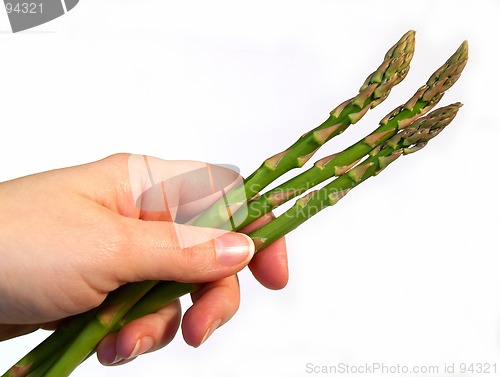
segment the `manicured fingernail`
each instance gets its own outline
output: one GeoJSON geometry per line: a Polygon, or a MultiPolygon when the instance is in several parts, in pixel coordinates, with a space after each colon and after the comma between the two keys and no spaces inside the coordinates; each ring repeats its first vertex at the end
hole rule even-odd
{"type": "Polygon", "coordinates": [[[221,324],[222,323],[222,319],[219,319],[214,322],[213,323],[207,331],[201,341],[199,345],[200,346],[206,341],[221,324]]]}
{"type": "Polygon", "coordinates": [[[219,262],[224,265],[231,266],[250,260],[254,253],[254,245],[252,240],[247,236],[241,233],[227,233],[213,240],[214,241],[216,252],[216,257],[219,262]]]}
{"type": "Polygon", "coordinates": [[[140,338],[137,342],[132,352],[128,358],[129,359],[135,358],[136,357],[152,349],[154,345],[154,340],[150,337],[147,336],[140,338]]]}

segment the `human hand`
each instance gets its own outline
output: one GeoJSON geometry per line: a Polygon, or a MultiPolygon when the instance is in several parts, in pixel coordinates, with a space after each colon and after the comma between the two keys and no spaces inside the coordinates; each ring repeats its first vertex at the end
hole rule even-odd
{"type": "MultiPolygon", "coordinates": [[[[242,234],[207,228],[198,228],[173,222],[172,219],[184,221],[205,209],[221,196],[213,193],[213,183],[185,173],[208,166],[204,163],[189,161],[170,161],[120,154],[93,163],[29,176],[0,184],[0,259],[0,340],[27,333],[41,327],[52,328],[65,318],[86,311],[99,305],[109,293],[125,283],[146,280],[174,280],[184,282],[208,282],[192,296],[194,304],[185,314],[182,323],[184,339],[192,346],[199,346],[213,331],[231,318],[239,307],[239,291],[236,273],[248,264],[255,277],[266,287],[276,289],[284,287],[288,280],[286,250],[283,238],[250,259],[253,254],[253,245],[248,237],[242,234]],[[148,206],[157,199],[147,193],[152,181],[168,183],[167,205],[161,210],[148,206]],[[131,161],[144,160],[151,169],[131,169],[131,161]],[[138,194],[143,194],[141,205],[137,204],[138,194]],[[184,179],[169,179],[180,176],[184,179]]],[[[161,348],[173,339],[181,320],[181,305],[176,301],[157,312],[129,323],[117,333],[109,334],[97,348],[98,357],[103,364],[121,363],[143,353],[161,348]]],[[[227,188],[235,182],[235,172],[212,165],[211,170],[219,183],[227,188]]],[[[270,219],[265,217],[242,231],[248,232],[270,219]]]]}

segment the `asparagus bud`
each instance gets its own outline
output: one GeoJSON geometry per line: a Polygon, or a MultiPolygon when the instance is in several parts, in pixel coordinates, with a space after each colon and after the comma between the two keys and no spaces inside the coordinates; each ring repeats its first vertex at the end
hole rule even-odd
{"type": "MultiPolygon", "coordinates": [[[[244,227],[254,220],[296,196],[301,194],[329,178],[342,175],[372,150],[394,135],[400,130],[405,128],[416,119],[429,111],[438,103],[445,93],[459,78],[467,62],[468,50],[467,42],[463,42],[457,50],[429,79],[406,103],[398,107],[382,119],[379,127],[370,134],[345,150],[317,161],[311,168],[269,191],[250,201],[247,208],[246,217],[239,222],[239,228],[244,227]]],[[[229,224],[225,223],[224,227],[229,229],[229,224]]]]}
{"type": "Polygon", "coordinates": [[[275,219],[254,232],[250,234],[256,245],[256,249],[260,250],[297,227],[304,222],[325,208],[335,204],[351,190],[370,177],[377,175],[389,165],[402,155],[409,154],[421,149],[434,137],[440,133],[454,118],[461,104],[457,103],[434,111],[424,117],[415,120],[404,129],[381,145],[364,160],[330,183],[318,190],[309,193],[297,200],[291,208],[275,219]]]}
{"type": "MultiPolygon", "coordinates": [[[[253,197],[274,180],[293,168],[302,167],[314,154],[319,148],[329,140],[346,130],[350,125],[358,122],[369,109],[375,107],[387,98],[392,88],[403,80],[409,69],[409,65],[414,53],[415,37],[415,31],[409,31],[386,53],[383,63],[368,77],[356,96],[344,102],[331,111],[330,116],[325,122],[301,136],[294,144],[287,149],[265,160],[260,167],[244,180],[244,197],[249,199],[253,197]]],[[[193,225],[202,226],[218,226],[230,218],[231,212],[226,209],[228,202],[232,204],[240,202],[241,193],[235,190],[214,205],[206,212],[193,221],[193,225]]]]}

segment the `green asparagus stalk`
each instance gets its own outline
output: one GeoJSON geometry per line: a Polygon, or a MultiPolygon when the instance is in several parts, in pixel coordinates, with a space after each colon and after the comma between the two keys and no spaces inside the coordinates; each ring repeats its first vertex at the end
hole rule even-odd
{"type": "Polygon", "coordinates": [[[1,377],[22,377],[26,376],[34,370],[38,368],[41,363],[50,358],[66,345],[73,338],[74,334],[80,331],[94,316],[98,309],[94,309],[71,318],[63,323],[46,339],[21,359],[1,377]]]}
{"type": "Polygon", "coordinates": [[[150,291],[129,311],[126,314],[116,326],[114,330],[118,330],[126,324],[144,316],[156,312],[170,303],[187,294],[194,292],[200,288],[200,284],[188,283],[183,283],[172,281],[163,281],[165,282],[160,282],[150,291]]]}
{"type": "Polygon", "coordinates": [[[102,305],[93,318],[81,331],[77,333],[75,337],[66,348],[64,353],[55,361],[44,375],[46,377],[54,377],[69,376],[71,372],[91,354],[100,341],[108,334],[131,308],[152,288],[156,285],[157,281],[144,281],[122,287],[122,289],[114,292],[106,302],[102,305]]]}
{"type": "Polygon", "coordinates": [[[59,348],[49,355],[44,359],[40,360],[43,362],[37,363],[37,364],[35,369],[30,369],[30,373],[25,376],[27,377],[44,377],[47,370],[62,356],[65,351],[65,349],[63,348],[59,348]]]}
{"type": "MultiPolygon", "coordinates": [[[[116,322],[122,319],[126,312],[150,289],[158,282],[152,281],[146,281],[123,286],[111,293],[103,303],[97,308],[73,317],[64,323],[46,339],[20,360],[6,372],[1,377],[16,377],[37,376],[52,366],[63,353],[62,350],[67,353],[68,344],[74,341],[85,328],[89,327],[91,323],[97,321],[111,328],[116,326],[116,322]]],[[[80,347],[81,351],[85,348],[89,352],[94,350],[88,345],[85,347],[80,347]]],[[[103,336],[98,341],[101,340],[103,336]]]]}
{"type": "Polygon", "coordinates": [[[373,149],[380,145],[399,131],[407,126],[413,120],[426,113],[438,103],[446,90],[450,88],[459,78],[466,64],[468,57],[468,44],[464,41],[457,50],[428,80],[406,103],[400,106],[383,118],[379,127],[370,134],[342,152],[326,157],[316,162],[314,166],[264,194],[255,198],[249,202],[244,215],[240,216],[241,210],[232,215],[239,219],[235,222],[227,222],[222,228],[231,229],[232,224],[239,224],[236,229],[240,229],[294,197],[301,194],[320,183],[334,176],[340,176],[373,149]]]}
{"type": "Polygon", "coordinates": [[[415,152],[423,148],[429,141],[443,130],[454,118],[461,104],[457,103],[435,110],[426,116],[414,121],[400,132],[371,152],[369,157],[319,190],[312,191],[301,198],[288,210],[269,223],[250,234],[256,246],[256,250],[260,250],[281,237],[295,229],[301,224],[325,208],[335,204],[351,190],[370,177],[377,175],[400,156],[415,152]]]}
{"type": "MultiPolygon", "coordinates": [[[[111,331],[117,331],[127,324],[137,319],[149,314],[154,313],[172,302],[185,295],[193,292],[199,289],[200,285],[192,283],[181,283],[173,281],[166,281],[158,283],[131,309],[119,321],[117,320],[111,331]]],[[[45,352],[45,355],[37,355],[37,363],[33,364],[29,370],[29,374],[15,374],[11,376],[41,377],[45,376],[48,369],[63,355],[64,349],[53,347],[50,353],[45,352]]],[[[95,352],[94,348],[87,356],[87,358],[95,352]]],[[[80,332],[76,327],[75,332],[80,332]]],[[[58,334],[58,330],[52,334],[58,334]]],[[[93,310],[91,314],[96,314],[93,310]]],[[[48,351],[47,346],[44,351],[48,351]]]]}
{"type": "MultiPolygon", "coordinates": [[[[415,32],[410,30],[386,53],[383,63],[367,78],[356,96],[344,102],[331,111],[329,118],[320,125],[303,135],[289,148],[265,160],[260,167],[245,179],[243,188],[245,192],[243,196],[249,199],[253,197],[273,181],[290,170],[304,165],[323,144],[344,131],[352,124],[357,123],[366,113],[370,108],[374,108],[385,100],[393,87],[401,82],[406,76],[409,70],[409,65],[414,53],[415,39],[415,32]]],[[[228,220],[230,215],[227,210],[227,203],[236,203],[241,202],[242,193],[238,190],[233,190],[222,199],[213,205],[210,209],[194,220],[193,225],[216,227],[228,220]]]]}

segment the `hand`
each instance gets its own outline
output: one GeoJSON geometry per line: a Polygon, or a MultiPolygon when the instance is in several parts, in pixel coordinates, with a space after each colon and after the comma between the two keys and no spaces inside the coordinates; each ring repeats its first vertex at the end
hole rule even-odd
{"type": "MultiPolygon", "coordinates": [[[[145,280],[174,280],[184,282],[208,282],[192,296],[194,304],[187,310],[182,321],[184,340],[192,346],[200,346],[212,332],[230,319],[238,309],[240,296],[236,273],[247,265],[258,280],[269,289],[281,289],[288,281],[286,249],[282,238],[253,257],[253,242],[243,234],[208,228],[199,228],[181,223],[201,212],[221,196],[220,191],[223,186],[226,191],[236,184],[238,176],[232,170],[194,161],[167,161],[141,156],[120,154],[89,164],[47,172],[0,183],[0,259],[0,340],[28,333],[39,328],[54,328],[63,319],[98,306],[111,291],[126,283],[145,280]],[[211,180],[201,178],[200,174],[189,173],[209,168],[211,180]]],[[[142,353],[157,350],[172,341],[181,321],[181,305],[176,301],[156,313],[141,318],[128,324],[117,333],[109,334],[96,349],[102,364],[122,363],[142,353]]],[[[265,216],[242,231],[249,232],[271,218],[265,216]]]]}

